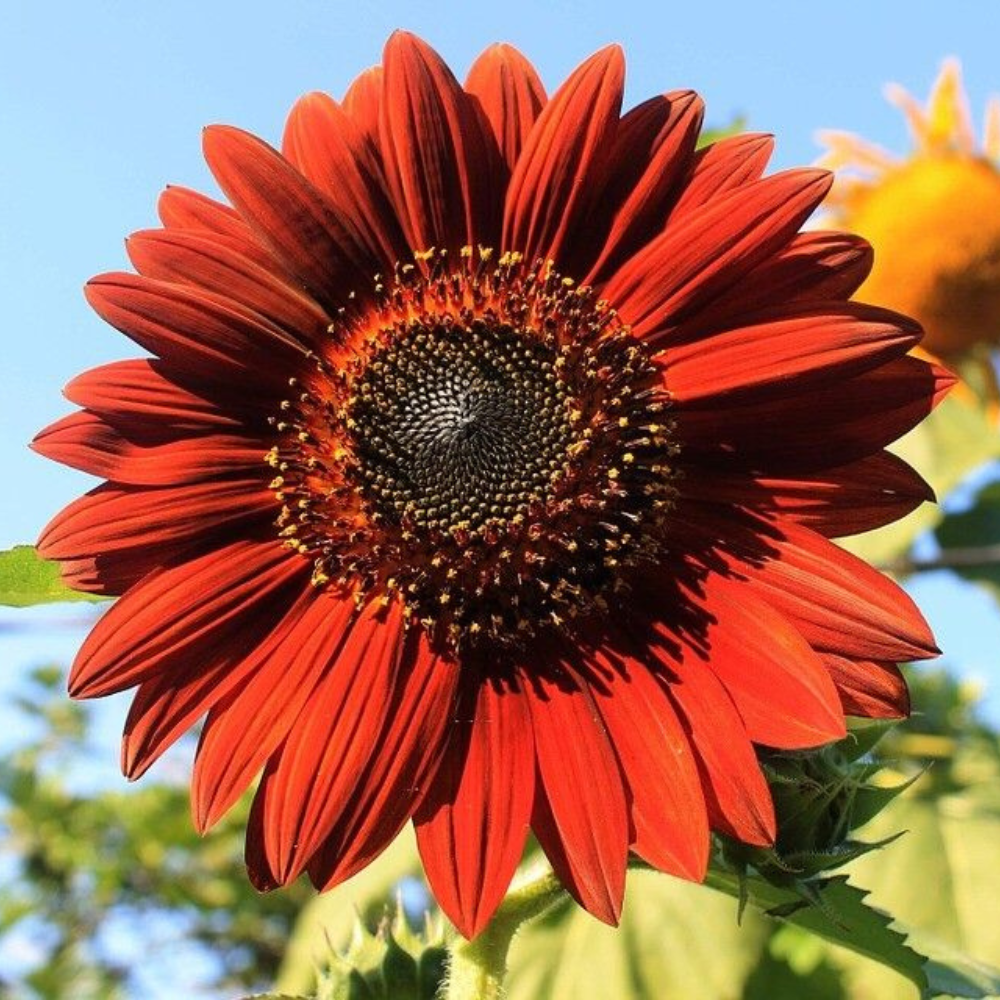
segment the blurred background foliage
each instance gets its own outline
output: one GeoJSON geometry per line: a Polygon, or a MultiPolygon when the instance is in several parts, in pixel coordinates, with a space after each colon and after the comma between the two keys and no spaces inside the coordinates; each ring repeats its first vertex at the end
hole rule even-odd
{"type": "MultiPolygon", "coordinates": [[[[414,928],[427,905],[412,836],[406,832],[382,858],[342,888],[318,897],[302,882],[270,896],[257,895],[246,881],[242,860],[245,801],[203,840],[192,832],[185,783],[147,778],[139,788],[95,787],[85,779],[98,717],[93,707],[67,702],[60,668],[38,668],[16,705],[26,736],[0,766],[0,995],[15,1000],[146,1000],[152,982],[174,984],[156,995],[216,1000],[273,988],[290,997],[313,993],[319,972],[327,997],[390,996],[384,981],[370,977],[351,994],[331,985],[351,961],[383,961],[388,950],[409,976],[418,966],[391,942],[419,952],[421,939],[398,921],[386,923],[387,907],[399,891],[414,928]]],[[[748,909],[739,924],[733,898],[664,876],[632,871],[622,927],[613,932],[570,904],[559,906],[520,931],[511,953],[509,1000],[911,1000],[918,992],[903,976],[801,930],[748,909]]],[[[890,846],[849,864],[851,882],[870,891],[869,902],[893,915],[919,950],[961,965],[953,993],[976,980],[979,962],[1000,967],[1000,736],[977,714],[977,690],[946,672],[925,667],[910,671],[915,713],[880,742],[881,782],[911,784],[862,831],[869,842],[906,832],[890,846]]],[[[934,414],[895,449],[923,473],[944,503],[925,506],[901,522],[845,544],[902,579],[937,571],[957,574],[1000,603],[1000,440],[996,349],[1000,325],[976,326],[976,337],[934,339],[935,312],[927,307],[928,341],[963,379],[934,414]]],[[[952,317],[970,305],[955,298],[966,287],[984,316],[1000,301],[1000,108],[988,115],[981,145],[976,143],[955,63],[948,63],[924,106],[894,91],[914,134],[914,149],[901,160],[843,134],[826,137],[838,171],[874,162],[877,168],[850,179],[834,209],[834,223],[868,232],[879,253],[878,196],[903,176],[925,220],[956,205],[969,189],[949,187],[957,162],[985,177],[986,202],[974,210],[994,244],[979,233],[974,246],[954,227],[940,242],[943,251],[906,261],[904,244],[893,252],[898,281],[915,281],[937,305],[946,291],[952,317]]],[[[39,567],[39,594],[58,599],[57,584],[39,567]]],[[[919,314],[924,306],[914,297],[908,309],[919,314]]]]}

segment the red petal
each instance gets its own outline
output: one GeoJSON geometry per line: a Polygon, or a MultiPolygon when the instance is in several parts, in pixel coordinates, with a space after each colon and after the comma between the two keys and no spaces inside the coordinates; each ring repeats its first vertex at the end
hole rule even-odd
{"type": "Polygon", "coordinates": [[[237,302],[275,324],[298,341],[312,344],[326,333],[331,318],[313,300],[281,278],[242,254],[211,238],[194,233],[166,229],[142,231],[132,235],[127,242],[129,257],[138,271],[147,277],[188,285],[237,302]]]}
{"type": "MultiPolygon", "coordinates": [[[[259,639],[242,659],[234,658],[233,652],[226,647],[214,650],[208,657],[181,664],[178,669],[163,673],[140,684],[131,705],[123,736],[121,764],[123,772],[131,781],[140,777],[170,745],[192,727],[197,720],[234,689],[241,688],[259,669],[293,627],[301,620],[302,612],[312,604],[316,595],[313,587],[306,585],[306,591],[268,634],[259,622],[249,626],[259,639]]],[[[273,695],[280,698],[278,686],[273,695]]]]}
{"type": "Polygon", "coordinates": [[[251,477],[263,470],[263,450],[259,439],[220,434],[205,434],[164,441],[163,436],[151,439],[141,426],[129,437],[88,412],[82,411],[70,415],[41,431],[31,443],[32,449],[46,457],[82,471],[124,484],[155,486],[174,486],[218,477],[223,474],[251,477]]]}
{"type": "Polygon", "coordinates": [[[919,341],[922,331],[916,323],[901,315],[854,303],[780,309],[748,325],[716,334],[702,341],[670,347],[663,355],[664,377],[678,407],[714,410],[736,400],[746,403],[774,400],[776,392],[785,397],[867,371],[904,354],[919,341]]]}
{"type": "Polygon", "coordinates": [[[75,559],[139,548],[171,547],[194,536],[209,534],[240,525],[249,520],[273,519],[276,514],[274,495],[258,480],[227,480],[153,490],[102,485],[70,504],[45,527],[38,541],[38,551],[46,559],[75,559]]]}
{"type": "Polygon", "coordinates": [[[544,87],[532,64],[513,46],[501,43],[492,45],[483,52],[472,65],[465,83],[465,90],[478,98],[497,141],[501,155],[509,171],[513,170],[533,126],[547,99],[544,87]]]}
{"type": "MultiPolygon", "coordinates": [[[[847,536],[875,529],[898,520],[926,501],[935,499],[933,492],[923,479],[902,460],[887,451],[839,467],[793,478],[762,477],[743,473],[699,473],[684,478],[678,485],[683,497],[715,503],[746,505],[758,510],[773,510],[828,537],[847,536]]],[[[767,434],[755,424],[758,434],[767,434]]]]}
{"type": "Polygon", "coordinates": [[[683,191],[670,212],[669,221],[673,224],[704,205],[760,178],[766,167],[774,146],[773,136],[763,134],[744,134],[725,138],[707,146],[695,154],[683,191]]]}
{"type": "Polygon", "coordinates": [[[770,604],[791,620],[817,650],[851,658],[893,661],[928,658],[939,655],[930,628],[911,598],[896,584],[864,562],[809,529],[782,520],[779,537],[765,540],[765,548],[774,555],[757,571],[749,570],[754,589],[770,604]]]}
{"type": "Polygon", "coordinates": [[[352,243],[364,247],[367,259],[380,259],[388,267],[408,257],[405,240],[386,192],[386,180],[375,152],[362,130],[342,108],[325,93],[314,92],[303,97],[295,104],[287,120],[282,147],[283,154],[325,195],[349,234],[352,243]]]}
{"type": "Polygon", "coordinates": [[[232,429],[246,421],[247,413],[244,400],[233,406],[227,398],[225,409],[209,397],[178,385],[169,377],[167,365],[157,360],[136,359],[107,364],[82,373],[69,382],[64,391],[68,400],[94,412],[113,426],[149,424],[150,429],[166,425],[176,430],[198,431],[232,429]]]}
{"type": "MultiPolygon", "coordinates": [[[[216,700],[202,731],[191,786],[192,811],[196,827],[203,832],[216,823],[246,789],[254,777],[287,738],[306,707],[301,725],[308,727],[310,722],[332,724],[336,720],[317,718],[334,674],[341,671],[340,683],[359,665],[351,658],[342,671],[340,657],[347,651],[354,613],[353,602],[324,592],[307,603],[301,616],[290,615],[290,624],[240,673],[238,685],[230,684],[223,699],[216,700]]],[[[314,764],[322,753],[338,749],[318,745],[313,748],[314,764]]]]}
{"type": "Polygon", "coordinates": [[[366,247],[358,244],[328,200],[273,148],[247,132],[228,126],[211,126],[204,131],[204,155],[218,183],[258,237],[328,311],[346,304],[350,292],[365,293],[370,289],[374,275],[384,267],[383,262],[370,255],[366,247]]]}
{"type": "Polygon", "coordinates": [[[781,173],[747,185],[724,197],[718,198],[679,220],[672,219],[661,235],[633,256],[609,282],[603,293],[641,338],[648,338],[654,345],[663,347],[678,324],[738,282],[748,271],[786,245],[830,188],[831,176],[825,171],[805,169],[781,173]]]}
{"type": "Polygon", "coordinates": [[[702,785],[712,827],[746,843],[764,845],[774,843],[776,824],[770,793],[742,719],[720,680],[705,667],[704,652],[685,633],[669,634],[662,631],[658,639],[648,647],[649,653],[659,661],[665,674],[661,681],[686,725],[689,742],[697,754],[702,773],[702,785]]]}
{"type": "Polygon", "coordinates": [[[287,379],[304,362],[304,347],[265,318],[234,301],[199,290],[126,273],[100,275],[90,280],[84,289],[89,303],[103,319],[181,372],[192,377],[279,389],[287,389],[287,379]]]}
{"type": "Polygon", "coordinates": [[[246,654],[248,624],[267,618],[274,622],[287,607],[285,591],[308,572],[310,565],[275,542],[264,543],[240,541],[156,573],[116,602],[100,619],[83,644],[71,669],[69,687],[72,697],[96,697],[122,690],[216,648],[229,646],[234,659],[246,654]]]}
{"type": "Polygon", "coordinates": [[[557,678],[532,675],[536,672],[526,667],[521,680],[531,711],[540,780],[532,825],[542,847],[564,885],[579,903],[598,919],[616,925],[620,918],[629,841],[628,808],[620,770],[613,748],[593,700],[580,681],[563,673],[557,678]]]}
{"type": "Polygon", "coordinates": [[[459,665],[438,656],[429,649],[423,633],[413,630],[406,636],[401,669],[394,696],[383,703],[383,725],[370,732],[367,747],[371,757],[358,776],[351,798],[346,803],[326,841],[310,863],[309,874],[316,887],[328,888],[350,877],[377,857],[393,840],[418,807],[439,765],[449,729],[453,723],[459,675],[459,665]]]}
{"type": "Polygon", "coordinates": [[[345,93],[342,104],[344,111],[350,116],[370,147],[375,152],[378,148],[379,121],[384,82],[382,66],[373,66],[361,73],[352,83],[345,93]]]}
{"type": "Polygon", "coordinates": [[[600,199],[614,214],[604,248],[583,284],[601,283],[627,259],[663,229],[670,203],[690,161],[704,114],[704,102],[692,91],[677,91],[645,101],[622,118],[611,157],[614,171],[600,199]]]}
{"type": "Polygon", "coordinates": [[[758,310],[810,302],[846,300],[855,292],[870,272],[874,257],[872,247],[862,238],[845,233],[807,232],[794,236],[786,247],[754,268],[742,279],[683,324],[677,335],[681,341],[703,337],[709,332],[731,325],[758,310]]]}
{"type": "Polygon", "coordinates": [[[805,474],[858,461],[880,451],[922,420],[946,394],[955,380],[948,372],[908,355],[850,379],[840,379],[803,391],[795,382],[785,385],[775,381],[771,398],[747,405],[737,400],[733,406],[727,399],[719,399],[715,408],[686,409],[676,424],[678,439],[693,464],[706,462],[718,468],[756,469],[775,476],[805,474]]]}
{"type": "Polygon", "coordinates": [[[846,730],[838,694],[820,658],[793,625],[765,602],[754,597],[742,583],[730,581],[717,574],[709,574],[701,584],[703,592],[699,599],[707,614],[716,621],[706,629],[704,660],[726,687],[742,718],[751,741],[782,749],[798,749],[820,745],[844,737],[846,730]]]}
{"type": "Polygon", "coordinates": [[[632,850],[656,868],[694,881],[704,880],[709,856],[709,831],[707,814],[697,764],[687,735],[662,687],[656,682],[645,663],[629,658],[614,663],[600,652],[594,657],[604,680],[591,683],[589,687],[606,726],[631,797],[631,816],[636,830],[632,850]]]}
{"type": "Polygon", "coordinates": [[[378,749],[376,738],[398,682],[402,626],[401,607],[395,602],[385,609],[378,601],[371,603],[347,631],[336,635],[337,645],[328,646],[326,666],[308,700],[308,707],[299,715],[279,752],[269,762],[258,794],[264,797],[264,835],[269,868],[281,885],[294,880],[321,845],[354,793],[360,776],[378,749]]]}
{"type": "Polygon", "coordinates": [[[851,660],[827,654],[823,659],[838,690],[845,714],[871,718],[905,719],[910,713],[910,700],[906,682],[898,667],[893,663],[851,660]]]}
{"type": "Polygon", "coordinates": [[[495,187],[501,174],[499,154],[495,139],[485,126],[474,99],[464,92],[440,56],[419,38],[399,30],[390,37],[384,51],[384,97],[380,111],[380,142],[389,188],[410,247],[415,251],[444,248],[456,254],[462,246],[495,245],[501,192],[495,187]]]}
{"type": "Polygon", "coordinates": [[[451,739],[429,795],[415,815],[417,838],[427,877],[437,902],[465,937],[471,939],[482,931],[505,894],[522,855],[528,831],[535,791],[535,758],[530,717],[523,692],[486,680],[481,682],[468,721],[459,718],[452,726],[451,739]]]}
{"type": "Polygon", "coordinates": [[[502,248],[522,252],[530,263],[537,257],[556,259],[557,265],[565,254],[574,250],[569,244],[570,235],[584,223],[607,162],[607,152],[617,129],[624,82],[624,58],[618,46],[609,46],[592,56],[573,72],[542,110],[514,168],[507,193],[502,248]]]}

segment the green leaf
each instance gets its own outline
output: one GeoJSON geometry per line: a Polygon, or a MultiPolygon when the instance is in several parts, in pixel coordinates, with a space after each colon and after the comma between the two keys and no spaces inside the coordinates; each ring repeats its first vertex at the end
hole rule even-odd
{"type": "MultiPolygon", "coordinates": [[[[940,499],[945,497],[975,470],[1000,456],[1000,434],[968,389],[958,385],[929,417],[892,446],[892,450],[909,463],[926,478],[940,499]]],[[[940,522],[943,516],[939,506],[926,503],[905,518],[878,530],[843,540],[844,547],[872,562],[886,563],[905,554],[919,534],[940,522]]]]}
{"type": "Polygon", "coordinates": [[[91,602],[104,599],[98,596],[73,590],[67,587],[61,580],[57,564],[41,559],[32,546],[22,545],[0,552],[0,605],[23,607],[54,602],[83,601],[91,602]]]}
{"type": "Polygon", "coordinates": [[[655,872],[631,871],[622,922],[618,929],[605,926],[573,903],[564,902],[542,917],[523,925],[511,945],[507,1000],[679,1000],[741,997],[745,980],[758,963],[770,931],[770,922],[750,916],[738,926],[734,907],[729,900],[702,887],[655,872]]]}
{"type": "Polygon", "coordinates": [[[927,986],[923,957],[906,945],[906,936],[891,927],[892,918],[866,903],[868,892],[850,884],[845,876],[836,876],[817,886],[816,906],[799,905],[802,901],[796,892],[777,887],[756,876],[746,876],[743,885],[736,875],[711,869],[706,884],[739,900],[742,891],[746,891],[751,905],[764,912],[781,914],[782,918],[827,940],[889,967],[909,979],[923,992],[927,986]]]}

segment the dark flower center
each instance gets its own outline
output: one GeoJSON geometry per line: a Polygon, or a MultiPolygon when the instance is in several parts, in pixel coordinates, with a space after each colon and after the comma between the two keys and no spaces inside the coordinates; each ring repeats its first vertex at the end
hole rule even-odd
{"type": "Polygon", "coordinates": [[[507,254],[495,263],[487,250],[449,270],[445,256],[419,255],[417,265],[398,267],[393,282],[377,283],[374,305],[349,309],[330,328],[330,346],[316,354],[316,372],[294,381],[295,398],[283,402],[274,422],[279,439],[266,458],[276,473],[271,485],[282,508],[276,524],[285,543],[314,562],[313,584],[339,588],[361,604],[376,596],[401,602],[407,618],[453,649],[466,642],[512,642],[606,605],[607,595],[625,586],[627,568],[660,556],[664,520],[673,504],[675,468],[668,395],[655,359],[606,304],[539,261],[528,268],[517,254],[507,254]]]}
{"type": "Polygon", "coordinates": [[[475,530],[488,523],[508,520],[549,496],[554,477],[567,461],[567,449],[574,437],[571,415],[574,401],[555,367],[557,353],[546,344],[506,326],[492,328],[476,319],[469,328],[454,326],[419,327],[382,349],[368,363],[349,404],[355,445],[367,496],[389,521],[444,532],[453,527],[475,530]]]}

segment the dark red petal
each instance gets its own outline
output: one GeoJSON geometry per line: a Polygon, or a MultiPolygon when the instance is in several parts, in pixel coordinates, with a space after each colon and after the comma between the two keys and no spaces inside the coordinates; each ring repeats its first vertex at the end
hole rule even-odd
{"type": "Polygon", "coordinates": [[[604,248],[583,284],[600,284],[633,254],[663,229],[669,206],[690,161],[704,114],[704,102],[692,91],[678,91],[650,99],[632,110],[621,119],[611,157],[612,173],[599,201],[599,212],[606,206],[612,217],[604,248]]]}
{"type": "Polygon", "coordinates": [[[127,240],[127,251],[136,270],[147,277],[188,285],[235,301],[280,327],[295,339],[308,345],[317,341],[326,333],[331,319],[316,302],[282,278],[234,249],[211,238],[195,233],[165,229],[141,231],[134,234],[127,240]]]}
{"type": "Polygon", "coordinates": [[[351,243],[365,248],[366,259],[380,259],[390,269],[395,262],[407,259],[407,246],[386,190],[386,180],[374,149],[362,130],[334,100],[324,93],[314,92],[299,99],[288,116],[281,151],[327,198],[350,236],[351,243]]]}
{"type": "MultiPolygon", "coordinates": [[[[353,601],[328,593],[314,594],[297,617],[291,613],[291,622],[240,673],[237,684],[231,684],[213,706],[201,734],[191,785],[192,811],[196,827],[203,832],[216,823],[247,788],[254,777],[288,737],[307,704],[303,725],[309,726],[310,714],[323,711],[323,698],[333,676],[340,668],[340,656],[348,652],[354,607],[353,601]]],[[[381,673],[359,685],[356,695],[382,679],[381,673]]],[[[349,658],[343,672],[352,676],[358,660],[349,658]]],[[[331,747],[314,746],[314,764],[331,747]]],[[[334,719],[313,718],[312,722],[333,725],[334,719]]]]}
{"type": "Polygon", "coordinates": [[[894,663],[852,660],[827,654],[823,659],[837,688],[846,714],[870,718],[884,718],[893,719],[906,718],[910,713],[910,700],[906,680],[894,663]]]}
{"type": "Polygon", "coordinates": [[[774,146],[773,136],[764,134],[744,134],[721,139],[696,153],[681,194],[669,213],[669,223],[675,224],[713,199],[718,199],[738,188],[758,180],[766,167],[774,146]]]}
{"type": "Polygon", "coordinates": [[[265,848],[264,818],[263,817],[265,801],[263,795],[257,794],[253,798],[247,822],[245,848],[245,860],[249,881],[260,892],[267,892],[277,888],[279,884],[270,869],[265,848]]]}
{"type": "Polygon", "coordinates": [[[773,400],[775,393],[786,396],[865,372],[899,356],[918,343],[923,331],[915,322],[898,314],[855,303],[842,303],[775,310],[744,326],[713,335],[703,341],[672,346],[663,355],[664,378],[678,408],[714,409],[738,401],[745,403],[773,400]]]}
{"type": "Polygon", "coordinates": [[[708,332],[729,326],[758,310],[786,306],[793,303],[846,300],[855,292],[870,272],[874,258],[872,247],[860,237],[845,233],[807,232],[796,235],[785,248],[757,265],[739,281],[684,323],[677,333],[677,339],[685,341],[704,337],[708,332]]]}
{"type": "Polygon", "coordinates": [[[209,396],[177,384],[168,376],[168,366],[159,360],[136,359],[107,364],[82,373],[69,382],[64,391],[66,398],[78,405],[94,412],[107,422],[117,426],[125,425],[148,424],[152,427],[166,425],[178,431],[233,430],[246,421],[247,411],[242,401],[222,407],[209,396]]]}
{"type": "Polygon", "coordinates": [[[590,694],[581,681],[561,671],[561,676],[531,676],[538,672],[525,668],[521,681],[530,706],[539,772],[533,827],[541,845],[566,888],[583,907],[605,923],[617,924],[620,918],[629,841],[628,804],[613,746],[590,694]]]}
{"type": "Polygon", "coordinates": [[[386,175],[395,207],[412,250],[446,249],[455,255],[464,246],[495,246],[499,225],[498,215],[501,193],[495,188],[501,173],[499,150],[473,97],[465,93],[439,55],[419,38],[401,30],[392,34],[384,50],[384,88],[380,114],[379,135],[386,175]]]}
{"type": "MultiPolygon", "coordinates": [[[[123,734],[121,761],[123,773],[132,781],[141,776],[156,759],[218,702],[253,677],[278,645],[301,620],[303,611],[312,604],[316,596],[315,588],[305,584],[306,590],[268,633],[262,621],[248,625],[258,639],[255,643],[214,649],[209,656],[190,661],[141,683],[135,693],[123,734]]],[[[280,699],[287,689],[276,684],[269,697],[280,699]]],[[[260,705],[254,704],[255,713],[259,714],[260,705]]]]}
{"type": "Polygon", "coordinates": [[[270,616],[275,620],[286,607],[282,595],[294,581],[308,575],[310,564],[275,542],[237,542],[154,574],[115,603],[98,622],[82,645],[70,672],[69,687],[72,697],[95,697],[123,690],[166,670],[170,670],[219,646],[231,645],[235,657],[246,650],[248,624],[270,616]]]}
{"type": "Polygon", "coordinates": [[[251,230],[234,209],[198,192],[179,186],[168,186],[161,194],[158,204],[158,212],[164,225],[169,229],[189,230],[226,237],[236,242],[255,243],[251,230]]]}
{"type": "Polygon", "coordinates": [[[542,110],[514,168],[507,193],[502,243],[503,249],[522,252],[530,263],[537,257],[556,260],[558,266],[565,253],[575,250],[567,244],[572,233],[583,225],[606,166],[608,151],[618,126],[624,81],[624,58],[619,47],[611,45],[589,58],[571,74],[542,110]]]}
{"type": "Polygon", "coordinates": [[[225,474],[247,479],[264,472],[263,451],[259,439],[228,434],[207,434],[187,436],[165,441],[161,437],[151,438],[140,427],[130,438],[95,415],[82,411],[67,416],[39,433],[31,443],[32,449],[49,458],[85,472],[123,484],[154,486],[173,486],[216,478],[225,474]]]}
{"type": "Polygon", "coordinates": [[[714,573],[702,580],[699,601],[717,623],[708,626],[705,642],[705,661],[730,693],[752,742],[782,749],[810,748],[845,736],[845,723],[837,692],[821,660],[795,626],[778,611],[749,592],[745,586],[714,573]]]}
{"type": "Polygon", "coordinates": [[[406,636],[399,677],[392,697],[383,703],[383,727],[370,731],[367,746],[369,758],[324,844],[309,863],[309,876],[318,888],[329,888],[358,872],[388,847],[419,806],[438,767],[454,717],[460,671],[457,663],[439,656],[430,649],[423,633],[413,629],[406,636]]]}
{"type": "Polygon", "coordinates": [[[678,439],[693,464],[710,463],[717,469],[756,469],[768,476],[800,476],[856,462],[880,451],[918,423],[936,406],[954,383],[954,376],[944,370],[908,355],[852,378],[840,379],[802,391],[794,381],[784,385],[775,381],[772,397],[750,405],[719,400],[717,407],[686,410],[676,424],[678,439]]]}
{"type": "Polygon", "coordinates": [[[169,548],[194,536],[202,536],[235,527],[249,521],[274,520],[277,506],[273,494],[258,477],[254,480],[225,480],[159,489],[140,489],[103,484],[70,504],[45,527],[37,543],[39,552],[44,558],[61,560],[76,559],[134,549],[169,548]]]}
{"type": "MultiPolygon", "coordinates": [[[[679,488],[683,497],[715,503],[746,505],[758,510],[773,510],[828,537],[847,536],[875,529],[898,520],[926,501],[934,499],[934,493],[925,481],[901,459],[888,452],[879,452],[855,462],[823,471],[787,478],[758,476],[741,472],[698,472],[679,481],[679,488]]],[[[758,435],[768,433],[755,423],[758,435]]]]}
{"type": "Polygon", "coordinates": [[[364,294],[371,288],[373,276],[385,266],[357,242],[329,201],[273,148],[247,132],[228,126],[213,126],[205,129],[203,143],[205,156],[216,180],[257,236],[323,307],[334,310],[346,303],[351,292],[364,294]]]}
{"type": "Polygon", "coordinates": [[[484,679],[471,703],[469,714],[453,722],[450,740],[431,790],[414,817],[418,844],[428,880],[436,901],[465,937],[471,939],[482,931],[505,894],[524,850],[535,793],[535,755],[528,707],[522,691],[484,679]]]}
{"type": "Polygon", "coordinates": [[[782,520],[779,537],[766,539],[764,547],[775,554],[758,570],[748,567],[751,585],[761,597],[793,622],[814,648],[826,652],[852,658],[893,661],[934,657],[939,653],[927,623],[911,598],[895,583],[853,555],[809,529],[782,520]]]}
{"type": "Polygon", "coordinates": [[[715,199],[679,220],[672,220],[662,234],[629,259],[610,280],[602,293],[632,326],[636,335],[659,347],[670,343],[672,331],[684,320],[732,286],[761,261],[769,257],[787,243],[824,197],[831,183],[831,174],[813,168],[780,173],[742,187],[727,196],[715,199]]]}
{"type": "Polygon", "coordinates": [[[378,149],[379,121],[384,82],[382,66],[378,65],[365,70],[354,80],[345,93],[342,104],[344,111],[350,116],[373,152],[378,149]]]}
{"type": "Polygon", "coordinates": [[[509,44],[500,43],[489,46],[474,62],[465,81],[465,90],[478,98],[495,137],[502,157],[509,171],[513,170],[535,121],[547,100],[544,87],[533,66],[518,50],[509,44]]]}
{"type": "Polygon", "coordinates": [[[661,633],[656,642],[650,645],[649,652],[660,664],[665,674],[660,679],[686,726],[689,742],[696,752],[703,778],[702,785],[712,827],[746,843],[764,845],[774,843],[776,824],[770,793],[742,719],[720,680],[705,665],[703,652],[685,634],[669,635],[661,633]]]}
{"type": "Polygon", "coordinates": [[[88,301],[103,319],[181,372],[195,378],[229,382],[236,380],[248,387],[287,388],[287,378],[301,367],[305,357],[304,347],[283,330],[251,310],[230,299],[192,288],[126,273],[100,275],[88,281],[85,290],[88,301]]]}
{"type": "Polygon", "coordinates": [[[631,849],[659,870],[697,881],[704,880],[709,856],[709,825],[697,764],[688,737],[667,695],[650,673],[647,664],[631,658],[615,664],[599,652],[594,656],[603,680],[590,682],[590,689],[614,747],[631,800],[631,817],[636,831],[631,849]]]}
{"type": "Polygon", "coordinates": [[[325,664],[317,664],[317,677],[305,711],[300,713],[279,752],[269,761],[258,795],[264,796],[264,834],[269,867],[280,885],[294,880],[321,845],[354,793],[362,772],[379,749],[376,740],[398,682],[402,636],[401,606],[394,602],[386,609],[377,601],[371,603],[346,632],[336,635],[337,644],[327,646],[325,664]]]}

